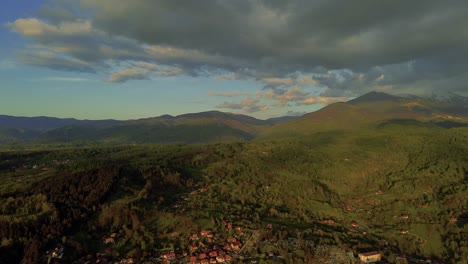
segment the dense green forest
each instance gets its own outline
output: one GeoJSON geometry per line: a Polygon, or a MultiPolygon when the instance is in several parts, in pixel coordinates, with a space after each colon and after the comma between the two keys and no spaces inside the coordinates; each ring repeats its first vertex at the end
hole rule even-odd
{"type": "Polygon", "coordinates": [[[150,263],[186,259],[227,244],[226,253],[232,255],[234,263],[249,263],[254,260],[263,263],[341,263],[353,263],[358,252],[381,251],[387,262],[404,264],[402,255],[423,259],[429,258],[450,263],[463,263],[468,257],[467,199],[468,195],[468,128],[445,128],[414,122],[397,120],[355,130],[331,130],[300,137],[248,142],[199,145],[160,145],[93,147],[46,146],[19,150],[4,148],[0,153],[0,263],[82,263],[100,260],[125,262],[132,260],[150,263]],[[196,240],[190,236],[200,233],[204,237],[196,240]],[[176,256],[164,256],[170,252],[176,256]]]}

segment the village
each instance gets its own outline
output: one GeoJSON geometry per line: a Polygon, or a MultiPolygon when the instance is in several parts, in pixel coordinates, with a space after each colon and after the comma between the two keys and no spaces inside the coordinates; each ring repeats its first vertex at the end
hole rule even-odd
{"type": "MultiPolygon", "coordinates": [[[[356,220],[352,220],[354,215],[368,214],[372,208],[379,204],[379,198],[385,195],[382,191],[377,191],[374,198],[350,200],[342,203],[342,210],[350,216],[346,219],[328,218],[314,219],[313,239],[307,238],[300,242],[301,238],[292,232],[280,236],[274,235],[285,231],[281,225],[269,223],[260,223],[252,219],[248,219],[232,211],[224,211],[227,219],[217,219],[217,227],[194,230],[183,238],[176,238],[185,241],[176,243],[180,246],[169,248],[153,249],[151,255],[141,256],[128,255],[124,256],[116,256],[115,252],[119,251],[119,242],[124,240],[122,230],[112,230],[101,236],[100,248],[96,253],[83,256],[79,259],[74,259],[72,263],[166,263],[214,264],[219,263],[266,263],[287,263],[287,254],[301,256],[301,248],[306,243],[308,249],[313,250],[320,247],[316,240],[318,238],[333,238],[333,234],[337,232],[344,232],[352,238],[372,240],[379,244],[390,244],[385,238],[374,236],[372,228],[356,220]]],[[[445,263],[439,259],[421,256],[406,255],[392,248],[377,246],[372,249],[366,250],[355,250],[347,248],[340,252],[340,258],[352,263],[445,263]],[[390,252],[394,255],[391,262],[387,261],[390,252]]],[[[179,195],[169,203],[165,211],[181,215],[188,214],[192,211],[202,210],[210,202],[214,186],[198,186],[197,189],[179,195]]],[[[422,222],[418,217],[407,213],[399,215],[393,215],[394,221],[403,227],[393,231],[401,236],[414,237],[415,241],[423,245],[428,241],[409,230],[408,223],[422,222]]],[[[59,243],[43,253],[43,263],[70,263],[66,246],[59,243]]],[[[32,170],[44,172],[61,165],[70,163],[69,159],[52,161],[52,167],[45,164],[23,164],[20,168],[11,167],[15,171],[32,170]]],[[[459,221],[456,217],[452,216],[446,220],[453,225],[459,221]]],[[[15,181],[21,181],[22,177],[18,177],[15,181]]]]}
{"type": "MultiPolygon", "coordinates": [[[[210,229],[195,230],[186,236],[181,244],[187,247],[156,249],[151,256],[142,257],[128,256],[117,258],[111,252],[117,251],[116,245],[123,239],[121,230],[115,230],[101,237],[101,251],[93,255],[88,255],[72,262],[78,264],[105,263],[112,263],[129,264],[133,263],[196,264],[241,263],[287,263],[284,252],[292,252],[299,255],[303,247],[319,252],[328,246],[315,245],[314,241],[301,239],[291,234],[281,235],[284,230],[280,226],[276,226],[270,223],[260,227],[245,218],[235,220],[220,220],[221,225],[214,230],[210,229]],[[279,237],[273,234],[280,233],[279,237]]],[[[315,231],[313,235],[325,237],[334,230],[343,229],[351,236],[362,237],[367,235],[367,229],[354,220],[347,223],[331,218],[319,219],[320,228],[315,231]]],[[[348,249],[335,253],[334,258],[351,263],[388,263],[382,251],[375,250],[358,252],[348,249]]],[[[191,197],[185,196],[180,197],[181,201],[172,206],[172,210],[178,213],[184,213],[188,205],[193,205],[191,201],[199,194],[206,192],[207,188],[203,187],[191,193],[191,197]]],[[[444,263],[428,258],[422,258],[414,256],[406,256],[402,254],[397,254],[393,263],[444,263]]],[[[64,248],[60,244],[53,249],[48,251],[45,256],[47,263],[60,263],[64,255],[64,248]]],[[[407,214],[403,214],[398,218],[402,221],[406,221],[411,217],[407,214]]],[[[408,231],[403,229],[398,231],[402,235],[408,235],[408,231]]]]}

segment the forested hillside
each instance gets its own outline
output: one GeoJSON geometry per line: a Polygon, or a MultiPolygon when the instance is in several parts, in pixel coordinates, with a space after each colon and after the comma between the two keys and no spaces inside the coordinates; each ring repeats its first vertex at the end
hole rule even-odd
{"type": "Polygon", "coordinates": [[[82,263],[101,259],[122,261],[130,259],[158,263],[166,259],[189,259],[214,249],[233,257],[233,263],[256,261],[271,263],[323,263],[333,258],[338,263],[354,262],[357,253],[379,250],[387,261],[397,264],[403,254],[414,259],[430,258],[456,264],[468,257],[467,246],[468,148],[468,128],[442,128],[424,123],[395,120],[377,124],[369,128],[350,131],[338,130],[314,133],[304,137],[252,142],[197,145],[129,146],[90,148],[64,148],[23,151],[4,150],[0,154],[0,263],[46,263],[52,260],[62,263],[82,263]]]}

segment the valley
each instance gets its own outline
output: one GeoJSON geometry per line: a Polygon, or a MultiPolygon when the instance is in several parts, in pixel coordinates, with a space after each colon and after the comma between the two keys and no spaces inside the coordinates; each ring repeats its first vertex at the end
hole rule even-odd
{"type": "MultiPolygon", "coordinates": [[[[81,141],[31,142],[2,144],[0,154],[0,263],[92,263],[356,263],[365,258],[374,258],[386,263],[462,263],[467,259],[468,131],[462,114],[459,122],[436,119],[443,111],[420,115],[401,103],[407,101],[374,94],[349,103],[335,104],[316,112],[275,124],[217,112],[206,114],[202,123],[198,114],[183,117],[217,134],[217,140],[202,131],[186,130],[187,135],[204,135],[208,142],[193,141],[128,144],[96,140],[85,143],[81,141]],[[223,130],[211,130],[205,123],[213,118],[225,118],[218,122],[251,134],[246,138],[227,138],[223,130]],[[366,116],[342,110],[344,104],[346,109],[357,109],[366,116]],[[349,114],[342,120],[332,114],[338,110],[339,115],[349,114]]],[[[134,121],[141,130],[148,124],[160,124],[161,120],[142,120],[134,121]]],[[[173,129],[179,129],[180,118],[164,117],[173,129]]],[[[161,137],[156,131],[146,130],[150,138],[161,137]]],[[[187,139],[174,131],[166,135],[187,139]]]]}

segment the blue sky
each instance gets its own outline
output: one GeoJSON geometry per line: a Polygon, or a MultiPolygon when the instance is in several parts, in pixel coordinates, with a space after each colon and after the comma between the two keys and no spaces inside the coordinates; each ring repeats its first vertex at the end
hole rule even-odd
{"type": "Polygon", "coordinates": [[[370,91],[382,91],[395,94],[408,93],[422,95],[437,91],[467,95],[467,33],[468,20],[465,15],[467,4],[459,2],[448,4],[420,1],[391,1],[384,5],[375,4],[371,1],[348,4],[341,1],[290,1],[286,3],[266,1],[189,1],[185,2],[138,0],[3,0],[0,12],[0,74],[0,114],[23,116],[41,116],[72,117],[82,119],[132,119],[170,114],[175,115],[192,112],[216,110],[250,115],[261,119],[286,115],[298,115],[316,110],[330,103],[345,101],[370,91]]]}

